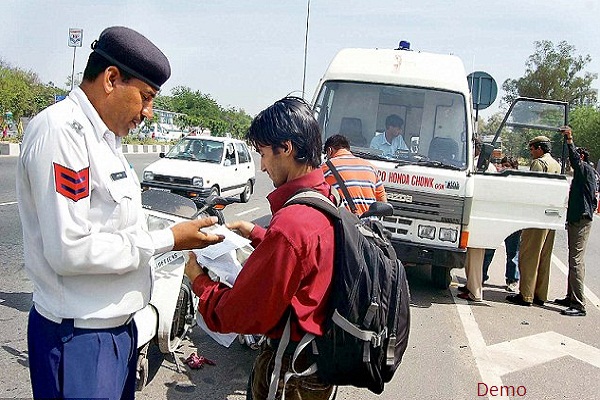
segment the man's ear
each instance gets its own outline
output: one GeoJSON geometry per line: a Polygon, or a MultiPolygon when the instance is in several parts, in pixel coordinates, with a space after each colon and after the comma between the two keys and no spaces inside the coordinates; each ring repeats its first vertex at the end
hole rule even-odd
{"type": "Polygon", "coordinates": [[[293,145],[291,141],[289,140],[287,140],[283,142],[281,146],[284,153],[287,154],[291,154],[293,151],[293,145]]]}
{"type": "Polygon", "coordinates": [[[119,69],[114,66],[110,66],[106,68],[103,74],[103,82],[104,90],[108,93],[112,92],[115,87],[115,83],[120,77],[120,73],[119,69]]]}

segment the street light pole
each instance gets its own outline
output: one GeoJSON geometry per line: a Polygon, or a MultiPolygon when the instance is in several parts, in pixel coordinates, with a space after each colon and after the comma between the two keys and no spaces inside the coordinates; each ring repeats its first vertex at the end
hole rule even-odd
{"type": "Polygon", "coordinates": [[[310,0],[308,0],[307,5],[307,12],[306,25],[305,36],[304,57],[303,77],[302,86],[302,96],[304,99],[305,95],[305,81],[306,75],[307,53],[307,47],[308,39],[309,27],[310,5],[310,0]]]}

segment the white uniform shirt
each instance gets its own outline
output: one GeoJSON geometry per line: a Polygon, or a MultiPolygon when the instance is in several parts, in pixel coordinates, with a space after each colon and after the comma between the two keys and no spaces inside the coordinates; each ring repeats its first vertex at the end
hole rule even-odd
{"type": "Polygon", "coordinates": [[[390,144],[386,138],[385,133],[376,133],[376,134],[371,141],[370,146],[372,148],[382,150],[384,155],[394,155],[397,150],[409,150],[402,136],[400,135],[394,138],[390,144]]]}
{"type": "Polygon", "coordinates": [[[66,99],[47,108],[31,120],[24,135],[17,172],[17,194],[20,216],[23,228],[25,267],[34,285],[33,302],[57,318],[115,318],[130,314],[144,307],[149,300],[153,279],[149,261],[152,255],[172,249],[174,239],[170,229],[149,233],[141,206],[140,184],[135,173],[120,151],[120,141],[106,126],[81,89],[75,88],[66,99]]]}

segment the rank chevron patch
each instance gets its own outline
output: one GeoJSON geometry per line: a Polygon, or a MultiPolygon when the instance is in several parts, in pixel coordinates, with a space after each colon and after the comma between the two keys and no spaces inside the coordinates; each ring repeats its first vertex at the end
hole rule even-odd
{"type": "Polygon", "coordinates": [[[54,168],[54,172],[56,192],[76,202],[81,199],[89,196],[89,167],[84,168],[79,171],[75,171],[56,163],[53,163],[54,168]]]}

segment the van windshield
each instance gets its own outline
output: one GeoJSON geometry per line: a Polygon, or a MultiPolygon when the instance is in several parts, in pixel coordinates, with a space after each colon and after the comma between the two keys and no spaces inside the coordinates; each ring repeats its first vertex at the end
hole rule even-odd
{"type": "Polygon", "coordinates": [[[164,156],[167,158],[184,159],[207,162],[217,163],[221,162],[224,146],[223,142],[211,140],[192,138],[184,138],[171,148],[171,150],[164,156]]]}
{"type": "Polygon", "coordinates": [[[315,106],[315,111],[323,132],[323,143],[328,137],[338,134],[345,135],[350,142],[352,153],[363,158],[385,160],[404,164],[415,164],[454,169],[466,169],[468,153],[466,100],[462,94],[440,90],[358,82],[330,81],[324,84],[318,96],[315,106]]]}

